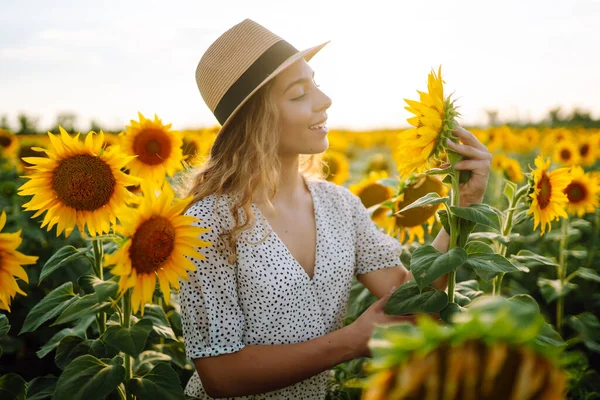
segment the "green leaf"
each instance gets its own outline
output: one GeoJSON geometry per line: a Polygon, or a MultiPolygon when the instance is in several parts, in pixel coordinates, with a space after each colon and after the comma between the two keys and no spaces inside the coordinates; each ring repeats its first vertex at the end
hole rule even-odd
{"type": "Polygon", "coordinates": [[[409,253],[406,249],[407,248],[403,248],[400,256],[401,262],[404,267],[408,270],[412,269],[411,268],[410,266],[411,264],[412,254],[409,253]]]}
{"type": "Polygon", "coordinates": [[[102,281],[94,283],[93,287],[96,293],[99,302],[103,302],[109,300],[109,298],[115,299],[117,295],[118,289],[118,283],[115,281],[119,279],[119,276],[115,276],[110,280],[102,281]]]}
{"type": "Polygon", "coordinates": [[[56,321],[49,326],[54,326],[72,321],[91,315],[109,308],[112,304],[108,301],[99,301],[97,292],[96,293],[88,294],[81,297],[77,296],[75,301],[74,301],[64,310],[56,321]]]}
{"type": "Polygon", "coordinates": [[[464,248],[469,240],[471,236],[470,236],[476,224],[477,223],[464,219],[458,218],[458,231],[457,246],[464,248]]]}
{"type": "Polygon", "coordinates": [[[510,244],[512,238],[520,235],[514,234],[508,236],[504,236],[498,233],[492,232],[475,232],[470,235],[470,239],[485,239],[493,241],[506,245],[510,244]]]}
{"type": "Polygon", "coordinates": [[[504,195],[507,199],[510,206],[517,188],[517,185],[511,181],[505,179],[505,186],[503,192],[504,195]]]}
{"type": "Polygon", "coordinates": [[[164,338],[173,340],[177,340],[177,339],[162,308],[158,305],[155,304],[145,305],[144,317],[141,319],[147,319],[151,320],[153,327],[154,332],[159,336],[164,338]]]}
{"type": "Polygon", "coordinates": [[[82,355],[90,353],[91,340],[87,340],[77,335],[66,335],[60,342],[57,348],[55,356],[55,363],[60,369],[64,369],[73,360],[82,355]]]}
{"type": "Polygon", "coordinates": [[[441,253],[434,247],[430,245],[423,245],[413,251],[411,262],[411,270],[419,288],[421,290],[426,286],[432,283],[437,279],[449,272],[454,271],[463,264],[467,259],[467,253],[463,248],[457,247],[451,249],[445,253],[441,253]]]}
{"type": "Polygon", "coordinates": [[[168,355],[152,350],[146,350],[139,355],[134,361],[133,366],[133,374],[140,376],[145,374],[152,370],[155,365],[160,362],[170,362],[172,358],[168,355]]]}
{"type": "Polygon", "coordinates": [[[4,399],[25,400],[26,392],[26,381],[19,375],[15,373],[8,373],[0,377],[0,399],[4,399]]]}
{"type": "Polygon", "coordinates": [[[402,285],[392,294],[384,307],[384,312],[389,315],[401,315],[417,313],[429,313],[441,311],[448,303],[448,297],[445,291],[437,291],[431,287],[427,287],[420,291],[415,281],[411,280],[402,285]]]}
{"type": "Polygon", "coordinates": [[[158,400],[166,399],[167,400],[177,400],[186,398],[184,394],[183,389],[179,383],[179,376],[168,364],[161,362],[156,365],[150,372],[143,376],[138,378],[133,378],[127,382],[128,391],[141,399],[158,400]]]}
{"type": "Polygon", "coordinates": [[[19,334],[20,335],[26,332],[30,332],[34,331],[45,322],[57,316],[58,315],[76,300],[73,290],[72,282],[66,282],[51,292],[30,310],[24,322],[21,330],[19,334]]]}
{"type": "Polygon", "coordinates": [[[50,399],[55,391],[56,383],[58,378],[50,375],[40,376],[34,378],[28,382],[27,387],[27,400],[37,400],[50,399]]]}
{"type": "Polygon", "coordinates": [[[528,250],[520,250],[516,255],[512,255],[511,259],[515,260],[525,265],[530,268],[535,267],[540,265],[557,267],[559,265],[554,261],[548,258],[532,252],[528,250]]]}
{"type": "Polygon", "coordinates": [[[101,337],[102,341],[107,344],[134,357],[136,357],[143,351],[149,334],[153,328],[151,319],[141,319],[134,325],[129,328],[125,328],[121,326],[110,326],[101,337]]]}
{"type": "Polygon", "coordinates": [[[153,346],[156,350],[161,352],[170,356],[172,360],[171,361],[178,367],[185,370],[194,370],[194,365],[186,356],[184,343],[180,341],[176,341],[163,344],[154,344],[153,346]]]}
{"type": "Polygon", "coordinates": [[[435,192],[431,192],[422,197],[410,204],[405,207],[401,210],[394,214],[398,214],[414,208],[426,206],[431,206],[444,203],[447,204],[449,198],[445,197],[441,198],[439,194],[435,192]]]}
{"type": "Polygon", "coordinates": [[[443,227],[448,234],[452,233],[451,232],[451,229],[449,223],[448,217],[448,213],[446,209],[441,209],[437,211],[437,212],[443,227]]]}
{"type": "Polygon", "coordinates": [[[103,359],[98,359],[90,355],[83,355],[76,359],[67,366],[59,378],[54,395],[53,400],[88,400],[103,399],[114,390],[124,381],[126,375],[122,356],[117,356],[111,360],[103,359]]]}
{"type": "Polygon", "coordinates": [[[600,275],[594,270],[587,268],[581,267],[576,271],[576,275],[581,278],[583,279],[592,281],[600,283],[600,275]]]}
{"type": "Polygon", "coordinates": [[[572,283],[566,282],[564,286],[562,285],[560,280],[552,280],[544,278],[538,278],[537,284],[540,288],[541,293],[547,303],[550,303],[558,298],[558,297],[566,295],[578,286],[572,283]]]}
{"type": "Polygon", "coordinates": [[[38,285],[46,278],[51,274],[60,268],[65,266],[77,259],[85,256],[89,249],[87,248],[76,248],[70,245],[66,245],[60,249],[50,257],[43,267],[39,278],[38,285]]]}
{"type": "Polygon", "coordinates": [[[440,312],[440,316],[441,320],[448,324],[452,324],[452,319],[455,314],[459,314],[466,311],[467,310],[456,303],[448,303],[446,307],[442,310],[440,312]]]}
{"type": "Polygon", "coordinates": [[[501,229],[499,216],[489,205],[483,204],[472,204],[468,207],[464,207],[450,206],[451,212],[455,215],[466,220],[490,227],[499,232],[501,229]]]}
{"type": "Polygon", "coordinates": [[[72,328],[65,328],[54,334],[52,338],[36,352],[37,355],[40,359],[44,357],[54,349],[58,346],[61,340],[68,335],[76,335],[81,337],[85,337],[85,332],[91,323],[95,320],[95,316],[92,315],[85,318],[80,321],[72,328]]]}
{"type": "Polygon", "coordinates": [[[479,276],[484,280],[488,281],[500,273],[518,272],[520,270],[512,264],[504,257],[499,254],[477,253],[473,253],[469,255],[465,265],[471,267],[475,272],[479,276]]]}
{"type": "MultiPolygon", "coordinates": [[[[467,281],[463,281],[456,283],[455,290],[455,298],[458,293],[463,296],[468,299],[470,304],[473,300],[478,297],[484,295],[484,292],[479,289],[479,282],[476,280],[469,280],[467,281]]],[[[463,306],[467,305],[457,302],[459,305],[463,306]]]]}
{"type": "Polygon", "coordinates": [[[7,317],[5,314],[0,314],[0,338],[7,335],[9,331],[11,326],[7,317]]]}
{"type": "Polygon", "coordinates": [[[589,350],[600,353],[600,322],[596,316],[589,312],[585,312],[576,316],[571,316],[568,320],[568,324],[579,334],[585,345],[589,350]]]}
{"type": "Polygon", "coordinates": [[[468,255],[475,253],[480,253],[493,254],[496,252],[488,245],[480,241],[473,241],[473,240],[468,242],[465,248],[466,251],[468,255]]]}

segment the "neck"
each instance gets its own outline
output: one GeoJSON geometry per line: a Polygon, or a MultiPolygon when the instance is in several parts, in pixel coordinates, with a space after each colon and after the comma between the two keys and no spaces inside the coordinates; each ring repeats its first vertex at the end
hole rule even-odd
{"type": "MultiPolygon", "coordinates": [[[[297,203],[301,197],[307,190],[304,185],[304,180],[299,170],[299,155],[294,155],[292,156],[280,156],[281,167],[279,179],[277,183],[277,192],[272,201],[274,205],[281,204],[292,205],[297,203]]],[[[256,199],[256,203],[262,203],[263,201],[256,199]]]]}

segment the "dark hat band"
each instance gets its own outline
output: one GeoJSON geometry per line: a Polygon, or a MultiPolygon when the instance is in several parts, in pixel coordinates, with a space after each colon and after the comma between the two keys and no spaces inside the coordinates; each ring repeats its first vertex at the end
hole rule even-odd
{"type": "Polygon", "coordinates": [[[215,109],[214,115],[222,126],[231,114],[244,99],[277,68],[286,60],[298,51],[293,45],[282,39],[274,44],[261,55],[239,78],[227,91],[220,100],[215,109]]]}

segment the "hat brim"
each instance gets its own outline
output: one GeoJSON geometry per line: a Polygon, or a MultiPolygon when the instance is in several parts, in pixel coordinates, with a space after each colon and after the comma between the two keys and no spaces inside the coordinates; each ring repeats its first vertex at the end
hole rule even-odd
{"type": "Polygon", "coordinates": [[[221,133],[229,124],[239,110],[251,97],[257,91],[281,72],[301,58],[304,58],[307,62],[326,45],[331,42],[330,40],[321,44],[298,52],[292,55],[281,64],[270,74],[253,90],[243,99],[233,111],[221,127],[217,135],[221,133]]]}

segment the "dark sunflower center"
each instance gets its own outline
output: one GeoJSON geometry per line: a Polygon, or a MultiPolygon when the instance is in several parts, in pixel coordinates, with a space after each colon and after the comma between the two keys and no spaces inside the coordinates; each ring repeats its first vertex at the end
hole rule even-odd
{"type": "Polygon", "coordinates": [[[5,148],[9,146],[12,142],[12,138],[8,136],[0,136],[0,147],[5,148]]]}
{"type": "Polygon", "coordinates": [[[183,156],[195,156],[198,150],[196,145],[195,142],[186,140],[184,138],[182,148],[183,156]]]}
{"type": "Polygon", "coordinates": [[[372,183],[367,186],[360,192],[359,197],[366,208],[368,208],[374,205],[382,202],[388,199],[389,191],[385,187],[381,185],[376,183],[372,183]]]}
{"type": "Polygon", "coordinates": [[[141,132],[134,138],[133,148],[136,155],[138,155],[137,159],[146,164],[151,165],[157,165],[162,163],[167,159],[168,159],[172,151],[170,139],[165,131],[157,129],[147,129],[141,132]]]}
{"type": "Polygon", "coordinates": [[[568,196],[569,203],[579,203],[587,197],[587,191],[586,187],[579,182],[572,182],[566,187],[565,192],[568,196]]]}
{"type": "MultiPolygon", "coordinates": [[[[424,196],[428,193],[435,192],[439,194],[442,194],[443,184],[438,179],[426,176],[415,184],[405,188],[403,200],[396,203],[396,211],[398,211],[424,196]]],[[[396,215],[396,221],[398,225],[406,227],[413,227],[421,225],[427,221],[432,216],[436,213],[438,207],[433,205],[424,206],[415,208],[396,215]]]]}
{"type": "Polygon", "coordinates": [[[163,217],[153,217],[142,223],[138,228],[132,239],[132,243],[129,251],[132,262],[132,267],[139,273],[143,273],[148,274],[157,271],[169,258],[174,248],[175,242],[175,230],[171,222],[163,217]]]}
{"type": "Polygon", "coordinates": [[[580,155],[584,157],[588,155],[589,151],[589,144],[586,143],[581,146],[580,145],[579,152],[580,150],[580,155]]]}
{"type": "Polygon", "coordinates": [[[552,187],[550,179],[546,173],[544,172],[537,186],[540,191],[537,197],[538,202],[541,209],[545,209],[549,204],[551,199],[552,187]]]}
{"type": "Polygon", "coordinates": [[[81,154],[62,160],[55,169],[52,176],[52,187],[60,201],[66,205],[79,211],[95,211],[108,203],[115,189],[116,181],[111,170],[110,166],[98,157],[87,154],[81,154]]]}
{"type": "Polygon", "coordinates": [[[561,149],[560,155],[561,159],[567,161],[571,159],[571,153],[569,150],[565,149],[563,149],[562,151],[561,149]]]}

